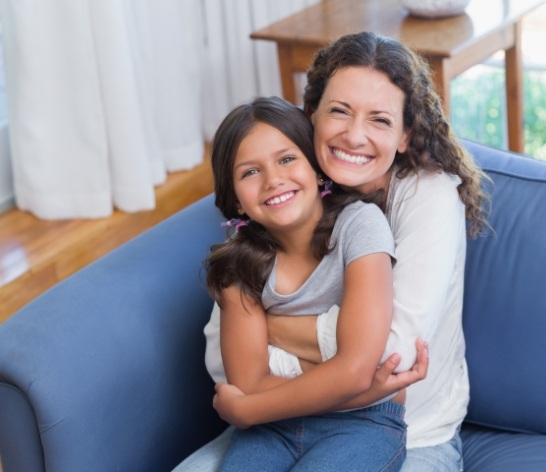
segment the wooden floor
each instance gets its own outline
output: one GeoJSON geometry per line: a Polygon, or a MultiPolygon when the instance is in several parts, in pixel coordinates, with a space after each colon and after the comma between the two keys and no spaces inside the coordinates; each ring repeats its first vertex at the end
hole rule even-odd
{"type": "Polygon", "coordinates": [[[117,211],[109,218],[91,220],[42,221],[26,212],[12,210],[0,215],[0,324],[16,311],[41,293],[81,268],[186,206],[210,193],[213,186],[207,145],[204,162],[193,170],[170,174],[166,183],[156,188],[156,206],[154,210],[129,214],[117,211]]]}

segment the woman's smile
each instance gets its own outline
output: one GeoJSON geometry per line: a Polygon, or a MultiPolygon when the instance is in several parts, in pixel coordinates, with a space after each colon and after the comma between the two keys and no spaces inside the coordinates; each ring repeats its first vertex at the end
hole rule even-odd
{"type": "Polygon", "coordinates": [[[371,161],[373,157],[360,154],[350,153],[334,147],[330,147],[331,152],[336,159],[349,163],[349,164],[362,165],[366,164],[371,161]]]}
{"type": "Polygon", "coordinates": [[[407,145],[407,136],[403,122],[404,93],[382,73],[365,67],[348,67],[339,70],[329,79],[318,107],[312,117],[315,128],[314,141],[320,167],[334,181],[347,187],[353,188],[365,193],[388,187],[387,176],[397,154],[405,152],[407,145]]]}

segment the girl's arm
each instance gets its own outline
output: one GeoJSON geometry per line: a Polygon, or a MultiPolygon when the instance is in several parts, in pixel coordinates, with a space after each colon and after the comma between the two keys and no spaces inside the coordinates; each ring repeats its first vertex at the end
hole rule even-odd
{"type": "Polygon", "coordinates": [[[223,307],[221,311],[220,336],[220,348],[226,375],[228,382],[238,387],[242,392],[249,393],[258,392],[285,383],[288,379],[269,375],[269,363],[267,329],[263,307],[237,287],[233,285],[223,291],[223,307]]]}
{"type": "Polygon", "coordinates": [[[304,315],[294,316],[267,314],[266,317],[269,343],[282,349],[306,361],[317,364],[323,361],[320,351],[317,336],[317,315],[304,315]]]}
{"type": "MultiPolygon", "coordinates": [[[[337,355],[300,376],[275,387],[255,394],[239,395],[230,385],[219,385],[214,404],[221,417],[240,427],[299,416],[310,415],[331,410],[352,399],[369,388],[384,350],[390,326],[392,310],[392,273],[390,256],[379,252],[355,260],[346,267],[344,284],[345,288],[337,328],[337,355]]],[[[222,318],[222,338],[226,336],[227,343],[222,339],[222,353],[229,382],[234,384],[244,392],[249,379],[267,376],[267,331],[264,317],[260,322],[250,322],[242,329],[230,323],[224,328],[224,318],[222,318]],[[248,357],[250,352],[254,353],[252,358],[248,357]]],[[[247,321],[245,313],[233,313],[232,320],[247,321]]],[[[240,296],[236,295],[229,298],[232,302],[240,296]]]]}
{"type": "MultiPolygon", "coordinates": [[[[403,391],[408,386],[425,378],[428,370],[428,344],[419,338],[416,340],[417,360],[410,370],[398,373],[394,373],[401,361],[401,356],[395,353],[388,357],[384,363],[376,370],[371,388],[347,402],[339,405],[337,409],[344,409],[361,408],[371,404],[394,393],[403,391]]],[[[307,368],[312,368],[317,365],[309,363],[307,368]]]]}

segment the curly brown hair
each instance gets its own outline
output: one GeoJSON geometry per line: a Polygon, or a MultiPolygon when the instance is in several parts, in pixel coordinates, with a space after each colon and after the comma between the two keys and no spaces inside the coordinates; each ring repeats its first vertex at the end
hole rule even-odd
{"type": "Polygon", "coordinates": [[[484,172],[476,166],[473,159],[455,136],[443,111],[441,101],[435,90],[428,65],[425,60],[399,41],[369,32],[344,35],[317,52],[313,64],[307,74],[307,82],[304,95],[304,110],[310,116],[316,111],[329,80],[339,69],[350,67],[363,67],[373,69],[386,75],[392,83],[404,92],[403,125],[409,136],[407,150],[403,153],[397,153],[395,160],[398,169],[397,176],[401,178],[420,170],[441,171],[459,176],[461,183],[458,187],[459,195],[466,208],[467,232],[472,237],[479,235],[486,225],[486,204],[489,198],[482,189],[481,180],[488,179],[484,172]]]}

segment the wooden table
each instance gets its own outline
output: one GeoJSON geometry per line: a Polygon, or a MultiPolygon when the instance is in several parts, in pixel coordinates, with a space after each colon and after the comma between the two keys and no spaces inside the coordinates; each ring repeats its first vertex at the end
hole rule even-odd
{"type": "Polygon", "coordinates": [[[317,49],[343,34],[370,31],[399,39],[426,58],[430,64],[446,113],[450,111],[450,85],[451,79],[500,50],[505,50],[506,94],[509,149],[522,153],[524,147],[523,124],[523,92],[521,34],[521,21],[523,16],[542,4],[545,0],[472,0],[462,15],[440,19],[427,19],[410,16],[397,0],[323,0],[317,4],[251,34],[252,39],[276,41],[277,46],[283,96],[294,103],[298,102],[293,73],[306,72],[317,49]]]}

